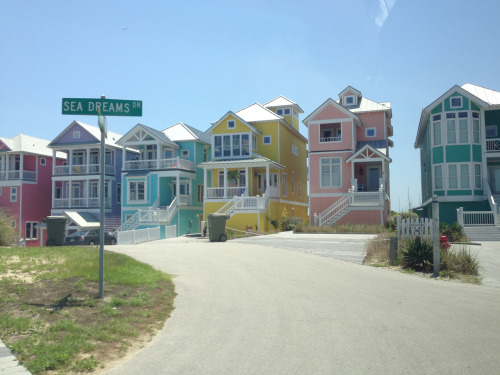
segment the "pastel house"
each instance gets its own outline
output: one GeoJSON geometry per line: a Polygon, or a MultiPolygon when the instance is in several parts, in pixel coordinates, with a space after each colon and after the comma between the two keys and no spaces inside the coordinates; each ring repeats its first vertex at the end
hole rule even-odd
{"type": "MultiPolygon", "coordinates": [[[[51,215],[65,215],[68,219],[68,229],[90,229],[99,227],[100,223],[100,153],[101,135],[100,128],[77,121],[73,121],[48,145],[52,150],[54,156],[58,153],[64,154],[66,158],[64,165],[56,165],[53,156],[53,165],[51,207],[51,215]]],[[[121,176],[122,162],[136,157],[136,153],[132,150],[126,150],[122,152],[122,148],[115,142],[122,136],[108,130],[105,145],[104,179],[105,187],[104,227],[106,231],[113,231],[121,224],[121,207],[122,195],[121,176]]]]}
{"type": "Polygon", "coordinates": [[[389,137],[393,136],[392,117],[392,110],[389,102],[375,102],[365,97],[355,88],[349,86],[340,93],[338,100],[328,99],[302,121],[308,129],[309,147],[309,180],[310,188],[309,197],[311,225],[330,225],[336,223],[360,223],[385,225],[390,211],[390,173],[389,166],[391,162],[389,151],[393,144],[389,137]]]}
{"type": "Polygon", "coordinates": [[[462,86],[454,85],[422,110],[414,147],[420,150],[422,201],[423,215],[431,215],[431,199],[435,194],[439,202],[439,211],[440,221],[450,224],[456,222],[467,225],[498,225],[498,203],[500,199],[500,92],[467,83],[462,86]]]}
{"type": "Polygon", "coordinates": [[[121,183],[123,187],[122,202],[121,225],[119,229],[121,232],[147,228],[160,227],[160,238],[172,237],[195,232],[199,232],[202,219],[203,207],[203,171],[197,167],[199,163],[210,160],[210,137],[202,131],[180,122],[162,131],[157,130],[142,124],[138,124],[117,141],[123,148],[123,159],[127,158],[127,150],[135,150],[136,156],[132,159],[124,162],[121,172],[121,183]]]}
{"type": "Polygon", "coordinates": [[[211,139],[212,151],[211,160],[200,164],[204,174],[203,184],[204,188],[204,215],[205,221],[210,213],[224,213],[230,217],[227,223],[229,227],[241,230],[252,230],[267,231],[272,228],[270,221],[276,223],[283,215],[300,220],[307,220],[308,211],[307,184],[307,139],[299,133],[299,114],[304,112],[297,104],[287,98],[281,96],[263,105],[255,103],[237,112],[229,111],[213,124],[207,131],[211,139]]]}
{"type": "Polygon", "coordinates": [[[51,179],[53,167],[61,165],[66,161],[66,155],[59,153],[54,153],[47,147],[50,141],[26,135],[20,134],[12,138],[0,137],[0,205],[12,218],[11,225],[15,228],[19,238],[28,246],[39,246],[43,245],[40,231],[35,227],[47,216],[51,215],[51,179]]]}

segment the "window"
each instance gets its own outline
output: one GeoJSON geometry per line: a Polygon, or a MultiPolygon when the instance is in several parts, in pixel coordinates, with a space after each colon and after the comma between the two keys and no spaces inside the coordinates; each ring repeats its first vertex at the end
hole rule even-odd
{"type": "Polygon", "coordinates": [[[457,167],[456,165],[449,165],[448,168],[448,187],[451,189],[456,189],[458,188],[458,184],[457,167]]]}
{"type": "Polygon", "coordinates": [[[287,178],[286,174],[283,173],[282,176],[282,195],[285,196],[287,195],[287,178]]]}
{"type": "Polygon", "coordinates": [[[255,150],[257,149],[257,136],[254,134],[252,134],[252,149],[255,150]]]}
{"type": "Polygon", "coordinates": [[[442,145],[441,144],[441,124],[440,119],[441,121],[441,115],[437,115],[433,116],[433,136],[434,146],[442,145]]]}
{"type": "Polygon", "coordinates": [[[73,134],[73,139],[79,139],[80,137],[80,131],[74,131],[73,134]]]}
{"type": "Polygon", "coordinates": [[[281,116],[283,116],[283,109],[277,109],[276,113],[281,116]]]}
{"type": "Polygon", "coordinates": [[[479,118],[479,114],[478,112],[474,112],[472,113],[473,141],[475,143],[480,143],[480,135],[479,118]]]}
{"type": "Polygon", "coordinates": [[[235,121],[233,120],[228,120],[227,123],[227,128],[230,129],[235,129],[236,125],[235,126],[235,121]]]}
{"type": "Polygon", "coordinates": [[[208,159],[208,150],[207,148],[203,148],[203,160],[205,163],[208,159]]]}
{"type": "Polygon", "coordinates": [[[145,182],[143,181],[129,181],[129,201],[136,201],[141,202],[145,201],[145,182]]]}
{"type": "Polygon", "coordinates": [[[269,135],[265,136],[263,136],[263,145],[271,145],[271,143],[272,137],[269,135]]]}
{"type": "Polygon", "coordinates": [[[320,137],[319,141],[320,143],[329,142],[339,142],[342,140],[341,137],[341,124],[339,123],[332,123],[328,124],[321,124],[320,127],[320,137]]]}
{"type": "Polygon", "coordinates": [[[350,96],[345,96],[344,99],[344,105],[351,105],[355,104],[355,99],[354,95],[348,95],[350,96]]]}
{"type": "Polygon", "coordinates": [[[290,115],[291,112],[289,108],[285,108],[284,111],[284,115],[290,115]]]}
{"type": "Polygon", "coordinates": [[[470,188],[469,175],[469,164],[461,164],[460,167],[460,186],[462,189],[466,189],[470,188]]]}
{"type": "Polygon", "coordinates": [[[17,202],[17,198],[18,192],[17,187],[11,187],[10,192],[10,202],[17,202]]]}
{"type": "Polygon", "coordinates": [[[37,227],[36,229],[35,225],[38,223],[36,222],[26,222],[25,225],[25,236],[26,240],[34,240],[38,239],[37,227]]]}
{"type": "Polygon", "coordinates": [[[291,172],[291,193],[294,194],[294,187],[295,173],[293,172],[291,172]]]}
{"type": "Polygon", "coordinates": [[[451,97],[450,100],[450,107],[453,108],[461,108],[462,106],[462,97],[451,97]]]}
{"type": "Polygon", "coordinates": [[[467,115],[466,111],[465,113],[461,112],[463,113],[459,113],[459,139],[460,143],[468,143],[468,119],[461,116],[461,115],[465,114],[465,117],[467,116],[467,115]]]}
{"type": "Polygon", "coordinates": [[[45,167],[46,163],[46,158],[40,158],[40,165],[44,165],[45,167]]]}
{"type": "Polygon", "coordinates": [[[165,149],[167,150],[164,150],[164,159],[172,159],[174,156],[173,150],[169,149],[165,149]]]}
{"type": "Polygon", "coordinates": [[[116,203],[121,204],[121,183],[117,183],[116,198],[116,203]]]}
{"type": "Polygon", "coordinates": [[[237,157],[249,155],[249,134],[234,134],[230,135],[214,136],[214,157],[237,157]]]}
{"type": "Polygon", "coordinates": [[[375,137],[376,135],[376,128],[367,128],[365,131],[366,138],[367,137],[375,137]]]}
{"type": "Polygon", "coordinates": [[[301,182],[298,182],[298,196],[301,197],[301,182]]]}
{"type": "Polygon", "coordinates": [[[456,142],[456,135],[455,120],[456,114],[454,113],[448,113],[446,114],[447,122],[447,143],[450,144],[455,144],[456,142]]]}
{"type": "Polygon", "coordinates": [[[292,145],[292,153],[296,155],[297,157],[299,153],[298,147],[296,145],[292,145]]]}
{"type": "Polygon", "coordinates": [[[498,130],[496,125],[489,125],[485,127],[486,129],[486,138],[494,138],[498,137],[498,130]]]}
{"type": "Polygon", "coordinates": [[[480,164],[476,164],[474,165],[475,175],[475,188],[477,189],[481,189],[482,185],[481,172],[481,166],[480,164]]]}
{"type": "Polygon", "coordinates": [[[2,194],[2,187],[0,187],[0,197],[2,194]]]}
{"type": "Polygon", "coordinates": [[[321,158],[320,161],[320,187],[323,188],[341,187],[341,158],[321,158]]]}
{"type": "Polygon", "coordinates": [[[197,190],[198,202],[201,203],[203,202],[204,194],[204,185],[198,185],[197,190]]]}
{"type": "Polygon", "coordinates": [[[181,157],[184,158],[189,158],[189,150],[182,150],[181,153],[181,157]]]}
{"type": "Polygon", "coordinates": [[[442,166],[440,165],[434,167],[434,186],[435,190],[439,190],[443,189],[442,170],[442,166]]]}

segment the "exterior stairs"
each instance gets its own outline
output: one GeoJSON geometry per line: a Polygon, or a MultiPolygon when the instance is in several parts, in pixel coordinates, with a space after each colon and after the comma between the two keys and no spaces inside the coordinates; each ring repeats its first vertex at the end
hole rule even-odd
{"type": "Polygon", "coordinates": [[[106,233],[107,232],[112,232],[121,225],[121,215],[119,214],[114,214],[112,215],[105,215],[104,228],[106,233]]]}
{"type": "Polygon", "coordinates": [[[466,226],[463,228],[466,235],[469,241],[500,241],[500,227],[490,226],[484,226],[478,225],[476,226],[466,226]]]}

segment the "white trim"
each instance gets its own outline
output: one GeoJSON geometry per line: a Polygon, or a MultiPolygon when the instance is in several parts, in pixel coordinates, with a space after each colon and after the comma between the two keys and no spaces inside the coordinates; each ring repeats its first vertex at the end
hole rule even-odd
{"type": "Polygon", "coordinates": [[[127,204],[144,204],[148,202],[148,197],[149,193],[148,188],[148,183],[146,178],[141,178],[143,179],[137,178],[139,179],[127,179],[127,204]],[[130,185],[132,183],[140,183],[140,182],[144,183],[144,198],[143,200],[135,199],[137,200],[132,200],[130,199],[131,193],[130,195],[131,190],[130,185]]]}
{"type": "Polygon", "coordinates": [[[463,97],[461,96],[451,96],[449,97],[450,103],[449,102],[450,106],[451,109],[462,108],[463,106],[463,97]],[[460,101],[460,105],[453,105],[453,99],[459,99],[460,101]]]}
{"type": "Polygon", "coordinates": [[[369,128],[365,128],[365,137],[370,138],[374,138],[378,135],[376,135],[377,131],[376,127],[371,127],[369,128]],[[373,130],[374,132],[374,134],[372,135],[368,135],[369,130],[370,131],[373,130]]]}
{"type": "Polygon", "coordinates": [[[319,120],[310,121],[308,124],[309,125],[318,125],[330,123],[335,122],[341,122],[339,123],[347,122],[351,122],[352,125],[352,118],[345,118],[337,119],[333,118],[335,119],[319,120]]]}
{"type": "Polygon", "coordinates": [[[182,158],[186,157],[184,158],[189,158],[190,154],[188,149],[182,149],[181,152],[181,156],[182,158]]]}
{"type": "Polygon", "coordinates": [[[292,145],[292,152],[294,155],[299,156],[299,150],[297,146],[293,144],[292,145]]]}
{"type": "Polygon", "coordinates": [[[236,121],[232,119],[231,120],[227,120],[227,129],[235,129],[236,127],[236,121]],[[232,123],[232,126],[229,125],[232,123]]]}
{"type": "Polygon", "coordinates": [[[45,157],[41,157],[40,160],[40,165],[45,165],[43,166],[47,165],[47,161],[45,157]]]}
{"type": "Polygon", "coordinates": [[[18,199],[19,191],[17,186],[10,188],[10,202],[13,203],[18,201],[18,199]],[[15,197],[15,199],[12,198],[15,197]]]}
{"type": "Polygon", "coordinates": [[[486,139],[491,138],[497,138],[498,136],[498,126],[496,125],[485,125],[485,135],[486,139]],[[490,130],[494,129],[494,134],[488,134],[488,130],[492,131],[490,130]]]}
{"type": "Polygon", "coordinates": [[[342,197],[347,193],[343,192],[340,192],[342,193],[310,193],[309,196],[311,198],[319,198],[336,197],[342,197]]]}
{"type": "Polygon", "coordinates": [[[346,95],[342,97],[342,104],[343,106],[347,106],[356,105],[357,103],[357,99],[356,95],[352,95],[352,94],[350,95],[346,95]],[[348,98],[349,99],[352,99],[352,103],[347,103],[348,98]]]}
{"type": "Polygon", "coordinates": [[[262,141],[262,145],[272,145],[272,136],[270,135],[263,135],[262,141]],[[268,142],[266,142],[266,139],[268,139],[268,142]]]}
{"type": "MultiPolygon", "coordinates": [[[[322,157],[324,158],[319,158],[319,188],[322,189],[335,189],[342,188],[342,158],[340,157],[322,157]],[[327,159],[329,160],[334,159],[338,159],[339,163],[338,164],[340,168],[339,173],[339,183],[340,184],[336,185],[323,186],[322,175],[322,161],[327,159]]],[[[330,167],[330,182],[332,182],[331,179],[332,173],[330,167]]],[[[329,164],[331,168],[332,165],[331,160],[329,164]]]]}

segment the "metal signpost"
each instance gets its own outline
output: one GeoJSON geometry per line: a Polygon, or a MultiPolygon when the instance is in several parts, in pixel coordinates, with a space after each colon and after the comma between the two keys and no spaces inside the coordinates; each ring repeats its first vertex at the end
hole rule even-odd
{"type": "Polygon", "coordinates": [[[98,124],[101,131],[100,156],[100,236],[99,269],[99,298],[103,299],[104,259],[104,241],[105,237],[104,232],[105,198],[105,175],[104,171],[105,163],[105,139],[107,136],[107,124],[105,116],[142,116],[142,101],[106,99],[104,95],[99,99],[79,98],[62,98],[62,114],[71,115],[98,115],[98,124]]]}

